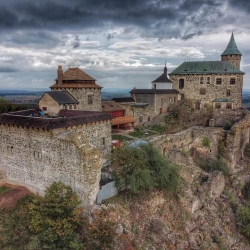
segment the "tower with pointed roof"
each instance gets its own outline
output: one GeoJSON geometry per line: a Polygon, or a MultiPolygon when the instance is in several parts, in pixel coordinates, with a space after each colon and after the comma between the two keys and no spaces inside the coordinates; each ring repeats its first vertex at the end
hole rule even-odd
{"type": "Polygon", "coordinates": [[[232,64],[237,68],[240,69],[240,63],[242,54],[241,53],[238,49],[235,41],[233,33],[232,32],[231,38],[228,44],[226,49],[225,50],[221,55],[221,61],[228,61],[232,64]]]}
{"type": "Polygon", "coordinates": [[[77,67],[75,68],[70,68],[64,72],[61,65],[58,66],[57,74],[58,76],[55,81],[55,84],[50,87],[52,91],[67,91],[79,102],[78,109],[88,111],[102,111],[101,104],[101,91],[102,87],[96,84],[96,80],[86,73],[77,67]]]}
{"type": "Polygon", "coordinates": [[[163,74],[158,77],[158,78],[151,82],[152,86],[152,89],[172,89],[172,83],[170,79],[169,79],[167,75],[167,70],[166,63],[165,61],[165,66],[163,70],[163,74]]]}

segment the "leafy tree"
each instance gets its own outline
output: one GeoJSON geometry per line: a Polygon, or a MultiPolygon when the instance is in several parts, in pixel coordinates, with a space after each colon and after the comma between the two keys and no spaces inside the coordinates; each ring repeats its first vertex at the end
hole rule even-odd
{"type": "Polygon", "coordinates": [[[78,232],[81,228],[82,220],[82,210],[79,206],[80,202],[77,196],[70,187],[67,186],[60,182],[54,182],[46,191],[44,197],[40,197],[28,196],[21,200],[15,208],[11,211],[1,211],[0,216],[0,242],[1,250],[35,250],[39,249],[72,250],[83,250],[83,245],[82,240],[78,232]]]}
{"type": "Polygon", "coordinates": [[[131,192],[132,194],[137,195],[147,190],[152,190],[150,189],[156,188],[160,190],[166,190],[170,192],[177,191],[180,186],[180,180],[179,167],[166,159],[159,151],[149,144],[150,145],[143,145],[139,147],[135,148],[129,147],[124,147],[115,151],[112,156],[112,166],[114,169],[114,177],[116,184],[119,189],[124,188],[131,192]]]}
{"type": "Polygon", "coordinates": [[[80,238],[76,231],[81,225],[81,218],[82,210],[83,209],[79,208],[80,201],[77,196],[72,190],[71,188],[67,186],[60,182],[55,182],[46,190],[44,198],[35,199],[31,205],[31,214],[32,218],[29,227],[30,231],[34,234],[41,245],[41,249],[82,249],[82,244],[80,238]]]}
{"type": "Polygon", "coordinates": [[[2,98],[0,98],[0,114],[3,113],[5,113],[13,111],[23,110],[28,108],[27,105],[21,105],[13,104],[2,98]]]}

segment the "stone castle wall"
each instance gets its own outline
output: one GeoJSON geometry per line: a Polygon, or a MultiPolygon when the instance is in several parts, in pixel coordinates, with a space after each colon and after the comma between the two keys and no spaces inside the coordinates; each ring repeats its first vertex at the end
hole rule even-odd
{"type": "Polygon", "coordinates": [[[24,186],[36,193],[43,195],[46,188],[55,181],[60,181],[67,185],[71,186],[74,191],[78,194],[83,203],[86,207],[94,203],[99,189],[100,171],[103,159],[101,153],[96,147],[89,143],[87,138],[82,131],[75,132],[69,131],[51,131],[21,127],[4,125],[0,125],[0,132],[1,136],[0,147],[0,171],[4,181],[10,183],[24,186]]]}
{"type": "Polygon", "coordinates": [[[243,74],[236,74],[232,75],[227,74],[221,75],[210,74],[196,75],[192,75],[186,74],[188,75],[171,75],[170,78],[173,83],[173,89],[177,89],[180,93],[184,94],[185,98],[192,99],[196,100],[201,102],[201,109],[205,105],[213,105],[212,101],[216,98],[229,98],[233,100],[233,104],[232,108],[238,108],[242,106],[242,98],[243,74]],[[184,78],[184,88],[182,89],[179,88],[179,80],[184,78]],[[216,84],[216,78],[222,78],[222,82],[220,86],[216,84]],[[230,84],[230,78],[235,78],[235,84],[230,84]],[[207,81],[208,77],[210,77],[210,81],[208,85],[207,81]],[[200,94],[200,91],[205,91],[205,94],[200,94]],[[203,84],[200,83],[202,76],[203,78],[203,84]],[[227,90],[230,90],[230,94],[229,96],[227,90]]]}
{"type": "Polygon", "coordinates": [[[59,91],[63,90],[67,91],[79,102],[78,106],[78,110],[89,111],[102,111],[101,100],[101,89],[97,88],[63,88],[59,89],[53,89],[53,91],[59,91]],[[92,96],[92,102],[90,105],[88,102],[88,96],[92,96]]]}

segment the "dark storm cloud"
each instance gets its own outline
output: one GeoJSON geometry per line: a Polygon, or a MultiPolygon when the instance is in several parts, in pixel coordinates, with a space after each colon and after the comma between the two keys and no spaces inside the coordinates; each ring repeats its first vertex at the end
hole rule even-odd
{"type": "Polygon", "coordinates": [[[72,44],[73,49],[74,48],[78,48],[80,45],[80,41],[78,35],[76,35],[72,44]]]}
{"type": "MultiPolygon", "coordinates": [[[[54,30],[65,30],[69,29],[82,30],[86,28],[100,28],[104,26],[108,23],[112,25],[117,25],[125,27],[129,27],[133,26],[138,27],[142,30],[141,35],[146,36],[158,36],[159,38],[168,37],[167,28],[178,23],[182,25],[189,21],[194,23],[198,26],[205,25],[206,23],[214,21],[210,13],[219,13],[220,1],[216,0],[209,0],[205,1],[195,0],[176,0],[175,2],[162,0],[128,0],[124,1],[112,0],[99,1],[101,0],[47,0],[40,1],[26,0],[5,0],[0,3],[1,14],[0,17],[0,28],[5,29],[12,29],[16,28],[23,29],[35,28],[39,29],[44,28],[54,30]],[[197,15],[197,13],[202,13],[202,15],[197,15]]],[[[174,29],[176,36],[180,35],[180,29],[174,29]]],[[[80,45],[76,41],[76,46],[80,45]]],[[[108,36],[107,39],[113,38],[108,36]]],[[[217,19],[220,15],[216,15],[217,19]]]]}
{"type": "Polygon", "coordinates": [[[57,36],[51,32],[43,31],[37,31],[26,30],[22,31],[15,31],[9,34],[0,35],[0,42],[4,43],[6,46],[14,44],[21,45],[30,46],[35,45],[41,47],[50,47],[50,48],[55,46],[59,43],[61,42],[60,37],[57,36]]]}
{"type": "Polygon", "coordinates": [[[18,72],[18,70],[11,68],[5,67],[1,67],[0,65],[0,72],[3,73],[16,72],[18,72]]]}
{"type": "Polygon", "coordinates": [[[246,12],[250,13],[250,1],[248,0],[236,0],[238,1],[233,0],[229,0],[229,4],[232,6],[230,7],[237,8],[246,12]]]}

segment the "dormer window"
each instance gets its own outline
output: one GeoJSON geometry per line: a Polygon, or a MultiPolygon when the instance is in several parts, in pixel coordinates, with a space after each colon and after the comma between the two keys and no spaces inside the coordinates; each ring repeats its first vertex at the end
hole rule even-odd
{"type": "Polygon", "coordinates": [[[207,71],[205,68],[204,71],[207,71]]]}

